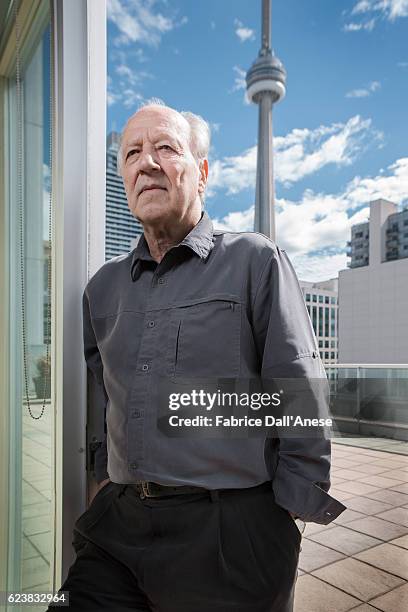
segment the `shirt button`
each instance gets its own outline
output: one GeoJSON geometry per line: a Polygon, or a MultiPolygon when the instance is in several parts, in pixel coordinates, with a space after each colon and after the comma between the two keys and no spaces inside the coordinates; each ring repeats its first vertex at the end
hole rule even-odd
{"type": "Polygon", "coordinates": [[[133,462],[129,464],[130,469],[134,470],[138,468],[138,464],[137,462],[133,462]]]}
{"type": "Polygon", "coordinates": [[[149,365],[147,364],[143,364],[142,366],[142,370],[146,372],[147,371],[149,370],[149,365]]]}
{"type": "Polygon", "coordinates": [[[326,512],[325,514],[329,516],[331,516],[331,512],[326,512]]]}
{"type": "Polygon", "coordinates": [[[164,284],[165,281],[163,277],[161,277],[158,279],[158,283],[160,284],[164,284]]]}
{"type": "Polygon", "coordinates": [[[148,321],[148,327],[150,328],[154,327],[155,323],[155,322],[151,320],[152,321],[148,321]]]}

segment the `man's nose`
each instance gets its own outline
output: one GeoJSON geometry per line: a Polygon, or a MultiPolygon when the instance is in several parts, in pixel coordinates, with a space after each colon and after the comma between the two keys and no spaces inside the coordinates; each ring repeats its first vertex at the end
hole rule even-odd
{"type": "Polygon", "coordinates": [[[139,171],[147,172],[161,169],[160,165],[156,159],[154,154],[151,150],[147,150],[141,152],[139,159],[139,171]]]}

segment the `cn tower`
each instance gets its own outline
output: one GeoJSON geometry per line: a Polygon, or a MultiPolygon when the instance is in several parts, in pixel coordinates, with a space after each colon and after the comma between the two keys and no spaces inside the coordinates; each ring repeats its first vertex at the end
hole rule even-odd
{"type": "Polygon", "coordinates": [[[286,72],[282,64],[272,51],[271,46],[271,0],[262,0],[262,45],[257,58],[247,73],[246,77],[247,95],[250,101],[259,105],[258,146],[256,183],[255,216],[255,231],[263,234],[275,241],[275,215],[273,165],[272,106],[285,96],[286,72]]]}

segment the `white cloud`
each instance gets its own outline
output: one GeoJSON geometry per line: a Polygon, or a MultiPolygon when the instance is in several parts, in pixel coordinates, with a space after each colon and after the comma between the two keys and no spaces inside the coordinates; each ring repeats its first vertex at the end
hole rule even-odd
{"type": "MultiPolygon", "coordinates": [[[[345,123],[337,123],[330,126],[321,126],[313,130],[307,129],[295,129],[285,136],[274,138],[275,166],[275,179],[287,187],[294,183],[330,164],[341,166],[350,165],[359,153],[371,142],[381,140],[382,134],[372,128],[370,119],[363,119],[358,115],[351,118],[345,123]]],[[[244,150],[240,155],[212,160],[210,166],[209,188],[208,197],[212,196],[216,190],[223,189],[230,195],[238,193],[248,188],[254,188],[256,176],[257,145],[244,150]]]]}
{"type": "Polygon", "coordinates": [[[247,94],[246,89],[246,71],[238,66],[234,66],[233,69],[236,75],[234,80],[234,84],[232,88],[229,93],[236,92],[234,91],[244,90],[244,96],[243,101],[246,106],[250,104],[247,94]]]}
{"type": "MultiPolygon", "coordinates": [[[[379,172],[376,176],[364,178],[357,176],[348,184],[343,192],[338,194],[315,193],[307,189],[299,201],[293,201],[282,198],[276,200],[276,214],[277,242],[281,248],[286,249],[300,277],[306,280],[320,280],[336,276],[338,270],[346,267],[345,244],[350,238],[350,227],[369,218],[369,202],[381,197],[400,204],[408,201],[408,157],[399,159],[387,168],[386,172],[379,172]]],[[[231,212],[221,219],[214,219],[215,226],[233,231],[253,231],[254,205],[239,212],[231,212]]]]}
{"type": "Polygon", "coordinates": [[[247,188],[253,188],[255,184],[257,150],[256,145],[246,150],[240,155],[236,156],[226,157],[221,160],[211,160],[210,162],[208,198],[212,196],[217,189],[222,189],[226,190],[228,195],[236,194],[247,188]]]}
{"type": "Polygon", "coordinates": [[[108,90],[107,95],[107,102],[108,106],[111,106],[121,100],[121,94],[118,94],[108,90]]]}
{"type": "Polygon", "coordinates": [[[121,34],[114,41],[117,46],[127,45],[136,42],[153,46],[157,46],[160,42],[162,35],[178,26],[183,25],[187,22],[187,18],[183,17],[179,22],[175,21],[174,17],[165,16],[161,13],[154,10],[155,0],[108,0],[107,7],[107,15],[109,20],[116,25],[121,34]]]}
{"type": "Polygon", "coordinates": [[[115,73],[119,80],[114,80],[110,74],[108,77],[108,87],[107,98],[108,106],[118,103],[122,103],[127,108],[134,107],[143,100],[143,96],[139,91],[144,80],[155,78],[149,72],[141,70],[136,71],[132,70],[129,66],[124,63],[120,63],[115,68],[115,73]]]}
{"type": "Polygon", "coordinates": [[[242,22],[237,19],[234,20],[235,32],[240,41],[243,42],[250,40],[254,40],[255,38],[255,33],[253,29],[248,28],[244,26],[242,22]]]}
{"type": "Polygon", "coordinates": [[[242,89],[246,90],[246,81],[245,79],[246,75],[246,71],[241,68],[238,66],[234,66],[233,69],[236,74],[234,84],[232,91],[236,91],[242,89]]]}
{"type": "Polygon", "coordinates": [[[374,15],[369,21],[361,22],[352,22],[345,25],[343,29],[348,32],[362,30],[372,30],[378,18],[385,19],[392,22],[400,18],[408,16],[408,0],[358,0],[351,11],[351,16],[367,16],[374,15]]]}
{"type": "Polygon", "coordinates": [[[355,89],[350,91],[346,93],[345,98],[360,98],[369,97],[371,94],[380,89],[381,85],[379,81],[373,81],[365,88],[355,89]]]}
{"type": "Polygon", "coordinates": [[[121,95],[118,91],[114,91],[113,86],[113,82],[112,78],[108,74],[107,85],[107,102],[108,106],[110,106],[120,101],[121,99],[121,95]]]}
{"type": "Polygon", "coordinates": [[[397,66],[403,68],[407,68],[408,66],[408,62],[404,62],[402,61],[397,63],[397,66]]]}
{"type": "Polygon", "coordinates": [[[154,78],[152,74],[146,71],[140,70],[135,71],[125,64],[120,64],[116,66],[115,70],[116,74],[122,79],[121,87],[125,86],[125,84],[133,86],[141,84],[144,80],[154,78]]]}
{"type": "Polygon", "coordinates": [[[362,23],[350,22],[344,25],[343,30],[346,32],[353,32],[362,30],[371,31],[373,30],[376,22],[374,18],[362,23]]]}
{"type": "Polygon", "coordinates": [[[376,12],[381,14],[390,21],[394,21],[398,18],[408,16],[408,0],[359,0],[352,9],[352,14],[359,14],[371,12],[376,12]]]}
{"type": "Polygon", "coordinates": [[[345,253],[337,253],[331,254],[330,252],[322,255],[312,255],[308,254],[296,256],[290,259],[295,269],[299,279],[306,281],[317,282],[326,280],[337,277],[340,270],[346,269],[348,259],[345,253]]]}
{"type": "Polygon", "coordinates": [[[362,29],[362,26],[363,25],[352,22],[348,23],[347,23],[343,26],[343,30],[346,32],[349,32],[358,31],[362,29]]]}
{"type": "Polygon", "coordinates": [[[117,66],[116,65],[115,71],[118,75],[125,78],[130,83],[134,85],[139,80],[137,74],[125,64],[121,64],[117,66]]]}
{"type": "Polygon", "coordinates": [[[135,107],[141,103],[144,99],[142,95],[138,92],[132,89],[128,88],[129,89],[124,90],[121,97],[123,104],[126,108],[130,108],[135,107]]]}
{"type": "Polygon", "coordinates": [[[254,221],[254,205],[243,211],[239,211],[231,212],[221,219],[213,217],[213,222],[215,227],[222,230],[239,232],[244,231],[253,231],[254,221]]]}
{"type": "Polygon", "coordinates": [[[364,13],[370,10],[371,8],[371,4],[372,4],[370,0],[361,0],[357,2],[357,4],[353,7],[352,12],[352,14],[364,13]]]}

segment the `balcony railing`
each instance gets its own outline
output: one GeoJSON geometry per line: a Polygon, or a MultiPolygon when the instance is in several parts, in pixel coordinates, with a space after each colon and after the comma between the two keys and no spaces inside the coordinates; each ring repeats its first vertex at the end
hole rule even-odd
{"type": "Polygon", "coordinates": [[[384,437],[399,440],[408,441],[408,364],[337,364],[329,365],[325,366],[330,386],[330,405],[335,424],[339,432],[367,436],[384,437]]]}

